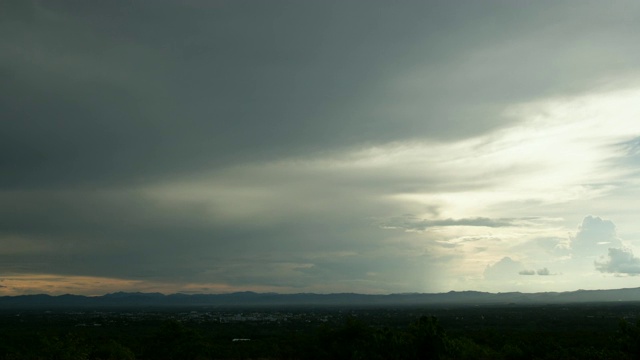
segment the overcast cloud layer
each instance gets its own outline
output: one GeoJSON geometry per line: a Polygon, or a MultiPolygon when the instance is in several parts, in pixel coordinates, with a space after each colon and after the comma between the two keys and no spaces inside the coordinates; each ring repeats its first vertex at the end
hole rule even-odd
{"type": "Polygon", "coordinates": [[[210,293],[243,290],[289,292],[431,292],[474,289],[492,291],[549,291],[636,286],[640,271],[638,214],[640,143],[640,3],[629,1],[512,1],[506,2],[398,1],[64,1],[9,0],[0,5],[0,294],[59,293],[99,294],[121,290],[210,293]]]}

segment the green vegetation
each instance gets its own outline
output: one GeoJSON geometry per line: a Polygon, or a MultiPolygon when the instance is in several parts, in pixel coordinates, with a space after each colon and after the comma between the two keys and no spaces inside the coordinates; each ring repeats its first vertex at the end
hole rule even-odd
{"type": "Polygon", "coordinates": [[[59,310],[54,312],[30,310],[0,313],[0,359],[127,359],[441,359],[640,359],[640,304],[615,304],[459,307],[453,308],[370,308],[228,309],[224,310],[211,308],[151,310],[87,310],[83,312],[59,310]]]}

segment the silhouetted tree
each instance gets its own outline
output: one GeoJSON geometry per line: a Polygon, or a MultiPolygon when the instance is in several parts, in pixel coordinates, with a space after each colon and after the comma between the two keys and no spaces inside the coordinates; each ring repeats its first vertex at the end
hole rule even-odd
{"type": "Polygon", "coordinates": [[[430,316],[423,316],[410,327],[410,333],[412,337],[415,354],[415,359],[440,359],[446,354],[447,348],[447,338],[444,330],[440,325],[436,317],[430,316]]]}
{"type": "Polygon", "coordinates": [[[629,323],[625,320],[620,320],[617,335],[617,341],[620,348],[623,352],[627,354],[633,359],[640,359],[640,319],[634,324],[629,323]]]}
{"type": "Polygon", "coordinates": [[[91,359],[102,360],[135,360],[135,354],[128,348],[117,342],[113,340],[109,340],[96,346],[96,348],[91,352],[90,357],[91,359]]]}
{"type": "Polygon", "coordinates": [[[194,359],[200,357],[207,357],[206,345],[202,336],[193,329],[187,327],[176,321],[167,321],[153,337],[145,352],[145,358],[173,360],[182,359],[194,359]]]}

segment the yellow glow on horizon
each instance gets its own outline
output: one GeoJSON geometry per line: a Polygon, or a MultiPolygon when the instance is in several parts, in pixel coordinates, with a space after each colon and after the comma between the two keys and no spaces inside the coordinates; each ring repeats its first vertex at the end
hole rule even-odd
{"type": "Polygon", "coordinates": [[[4,276],[0,282],[0,296],[11,296],[35,294],[44,294],[55,295],[72,294],[90,296],[98,296],[119,291],[130,292],[157,292],[166,294],[179,293],[227,293],[239,291],[271,292],[276,291],[282,291],[283,289],[271,286],[253,286],[237,287],[222,283],[178,283],[124,279],[102,277],[47,274],[14,274],[4,276]]]}

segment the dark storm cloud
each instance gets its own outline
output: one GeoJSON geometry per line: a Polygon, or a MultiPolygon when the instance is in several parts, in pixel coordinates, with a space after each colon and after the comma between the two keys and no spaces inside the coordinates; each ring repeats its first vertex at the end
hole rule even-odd
{"type": "MultiPolygon", "coordinates": [[[[179,2],[157,3],[118,1],[96,5],[78,2],[30,2],[9,4],[4,30],[11,35],[4,42],[2,107],[9,122],[3,132],[2,167],[9,170],[5,185],[48,184],[52,182],[108,182],[122,177],[133,178],[215,166],[237,160],[259,159],[296,150],[303,151],[373,140],[392,140],[400,135],[386,119],[368,120],[366,132],[361,127],[362,115],[351,104],[362,98],[367,89],[381,81],[389,66],[401,68],[420,44],[417,17],[401,23],[386,21],[377,7],[364,8],[333,4],[264,3],[226,2],[197,7],[179,2]]],[[[394,10],[388,20],[411,14],[404,10],[394,10]]]]}
{"type": "Polygon", "coordinates": [[[455,139],[487,131],[505,122],[498,116],[504,101],[574,89],[570,88],[611,72],[610,62],[615,62],[617,71],[627,71],[634,46],[627,46],[630,24],[622,9],[607,8],[604,16],[596,6],[573,7],[563,3],[552,11],[528,3],[456,5],[442,2],[408,2],[394,5],[384,2],[177,2],[117,1],[94,3],[75,1],[11,1],[3,3],[0,48],[0,107],[5,120],[0,137],[0,164],[5,174],[0,185],[13,188],[142,181],[243,161],[251,161],[410,138],[455,139]],[[572,60],[574,55],[591,60],[578,67],[572,60]],[[622,15],[616,24],[607,22],[607,15],[622,15]],[[536,51],[556,52],[552,61],[536,51]],[[589,57],[607,49],[607,57],[589,57]],[[574,54],[566,50],[566,42],[572,42],[574,54]],[[616,43],[605,41],[615,33],[616,43]]]}

